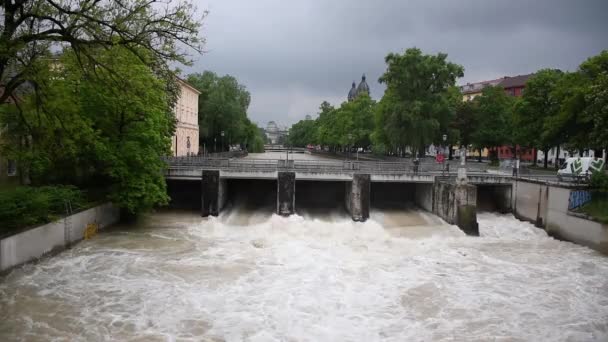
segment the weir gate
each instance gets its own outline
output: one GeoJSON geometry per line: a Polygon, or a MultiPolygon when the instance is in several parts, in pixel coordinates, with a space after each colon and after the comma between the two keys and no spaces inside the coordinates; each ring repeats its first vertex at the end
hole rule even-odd
{"type": "Polygon", "coordinates": [[[165,159],[169,166],[165,171],[169,194],[174,201],[188,202],[192,207],[200,208],[202,216],[217,216],[229,200],[240,192],[257,202],[276,202],[276,213],[282,215],[294,214],[299,204],[323,206],[339,203],[346,209],[354,221],[365,221],[370,216],[370,206],[383,204],[410,203],[439,216],[449,223],[457,225],[468,234],[478,235],[476,219],[477,208],[503,212],[511,212],[512,177],[468,169],[466,182],[457,182],[457,172],[443,169],[443,165],[429,162],[416,165],[404,162],[347,161],[270,160],[256,159],[214,159],[194,157],[175,157],[165,159]]]}

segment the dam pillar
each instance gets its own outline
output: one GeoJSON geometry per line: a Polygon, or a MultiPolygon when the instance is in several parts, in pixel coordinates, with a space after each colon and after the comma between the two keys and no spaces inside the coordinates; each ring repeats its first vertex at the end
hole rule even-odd
{"type": "Polygon", "coordinates": [[[473,185],[464,183],[460,184],[456,184],[438,181],[433,186],[433,213],[440,217],[450,224],[456,225],[468,235],[478,236],[479,232],[476,215],[477,188],[473,185]]]}
{"type": "Polygon", "coordinates": [[[277,189],[277,214],[285,216],[288,216],[295,213],[295,186],[296,182],[295,177],[295,172],[280,171],[278,172],[277,189]]]}
{"type": "Polygon", "coordinates": [[[369,174],[354,174],[352,182],[346,184],[345,199],[345,205],[348,212],[350,213],[353,220],[363,222],[369,218],[370,204],[370,190],[371,178],[369,174]]]}
{"type": "Polygon", "coordinates": [[[201,195],[201,204],[202,202],[201,214],[203,217],[212,216],[218,216],[225,203],[227,198],[226,189],[226,180],[220,179],[220,170],[202,170],[201,195]]]}

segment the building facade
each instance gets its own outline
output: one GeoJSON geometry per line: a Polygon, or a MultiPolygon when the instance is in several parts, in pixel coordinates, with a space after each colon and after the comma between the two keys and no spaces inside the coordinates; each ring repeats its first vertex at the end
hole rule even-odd
{"type": "MultiPolygon", "coordinates": [[[[507,95],[517,97],[522,96],[527,82],[534,74],[529,74],[525,75],[520,75],[511,77],[507,76],[497,79],[473,83],[469,83],[459,87],[463,96],[463,101],[472,101],[475,97],[480,96],[485,88],[489,86],[495,86],[502,87],[507,95]]],[[[534,148],[527,148],[519,146],[515,146],[515,152],[511,146],[500,146],[496,148],[498,159],[512,159],[516,156],[525,161],[534,161],[534,148]]],[[[482,157],[488,157],[489,151],[485,148],[482,153],[482,157]]],[[[475,151],[469,150],[467,154],[470,155],[474,155],[475,151]]]]}
{"type": "Polygon", "coordinates": [[[489,86],[495,86],[499,84],[503,79],[501,78],[499,79],[472,83],[468,83],[465,85],[460,86],[460,90],[463,97],[463,101],[472,101],[476,97],[481,95],[483,90],[484,89],[489,86]]]}
{"type": "Polygon", "coordinates": [[[178,79],[181,91],[174,110],[177,121],[176,131],[172,138],[171,151],[173,156],[182,156],[197,155],[199,152],[199,136],[198,113],[198,99],[200,92],[185,81],[178,79]]]}
{"type": "Polygon", "coordinates": [[[274,145],[279,144],[283,141],[288,132],[288,129],[284,127],[279,127],[275,121],[269,121],[264,132],[270,144],[274,145]]]}

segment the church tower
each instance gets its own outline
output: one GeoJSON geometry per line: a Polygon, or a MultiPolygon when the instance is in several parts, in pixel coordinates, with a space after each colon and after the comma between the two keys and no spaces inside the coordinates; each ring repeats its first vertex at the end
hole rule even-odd
{"type": "Polygon", "coordinates": [[[368,95],[369,95],[370,91],[369,92],[369,87],[366,81],[366,77],[365,74],[363,74],[362,79],[360,83],[357,88],[357,96],[362,94],[364,93],[368,95]]]}
{"type": "Polygon", "coordinates": [[[352,101],[358,96],[365,93],[369,96],[370,92],[369,87],[366,81],[366,77],[364,73],[361,80],[361,81],[357,87],[355,82],[352,83],[352,86],[348,94],[348,101],[350,102],[352,101]]]}
{"type": "Polygon", "coordinates": [[[354,100],[357,95],[357,91],[355,82],[353,80],[352,86],[348,94],[348,100],[349,102],[354,100]]]}

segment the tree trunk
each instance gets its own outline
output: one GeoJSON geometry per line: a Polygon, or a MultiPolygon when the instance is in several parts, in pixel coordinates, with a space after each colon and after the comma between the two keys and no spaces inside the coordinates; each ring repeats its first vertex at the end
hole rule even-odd
{"type": "Polygon", "coordinates": [[[449,155],[449,159],[448,157],[449,160],[453,160],[453,151],[451,146],[448,146],[449,152],[448,151],[449,155]]]}
{"type": "Polygon", "coordinates": [[[557,145],[555,160],[555,169],[558,170],[560,165],[559,164],[560,149],[560,145],[557,145]]]}
{"type": "Polygon", "coordinates": [[[544,155],[544,169],[547,169],[548,167],[548,153],[549,149],[547,148],[546,147],[543,151],[544,155]]]}
{"type": "Polygon", "coordinates": [[[479,148],[479,152],[478,161],[479,162],[481,163],[482,161],[482,148],[479,148]]]}
{"type": "Polygon", "coordinates": [[[536,166],[537,166],[537,164],[538,150],[535,148],[533,148],[533,165],[536,166]]]}

